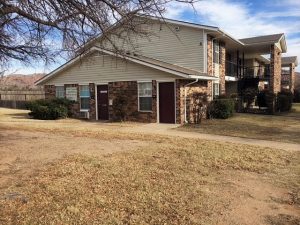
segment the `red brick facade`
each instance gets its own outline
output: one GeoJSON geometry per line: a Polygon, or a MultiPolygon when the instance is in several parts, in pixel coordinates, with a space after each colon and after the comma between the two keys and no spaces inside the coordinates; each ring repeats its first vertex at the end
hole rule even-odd
{"type": "Polygon", "coordinates": [[[291,64],[290,65],[290,82],[289,87],[291,92],[294,93],[295,85],[295,78],[296,80],[295,73],[295,64],[293,63],[291,64]]]}
{"type": "Polygon", "coordinates": [[[275,45],[273,45],[275,44],[271,45],[271,52],[270,71],[270,91],[275,94],[276,94],[281,91],[281,52],[279,48],[275,45]]]}
{"type": "MultiPolygon", "coordinates": [[[[140,112],[138,109],[138,85],[137,81],[123,81],[121,82],[110,82],[108,85],[108,89],[109,97],[113,102],[116,101],[116,98],[121,91],[126,96],[127,100],[127,105],[126,116],[125,120],[141,122],[157,122],[157,103],[156,98],[157,100],[156,91],[156,81],[152,81],[152,112],[140,112]]],[[[114,110],[113,111],[113,106],[109,106],[109,116],[110,120],[114,120],[116,117],[114,110]]]]}
{"type": "Polygon", "coordinates": [[[225,75],[226,59],[226,50],[225,45],[224,43],[220,43],[220,81],[219,79],[220,87],[220,95],[224,95],[226,94],[225,81],[225,75]]]}
{"type": "Polygon", "coordinates": [[[186,87],[185,86],[194,81],[190,80],[178,79],[176,81],[176,123],[182,124],[185,123],[185,90],[186,88],[186,92],[187,118],[187,122],[192,123],[194,122],[193,103],[194,99],[193,98],[193,94],[196,93],[207,93],[207,98],[211,97],[212,90],[211,89],[211,82],[209,81],[198,81],[198,82],[186,87]]]}

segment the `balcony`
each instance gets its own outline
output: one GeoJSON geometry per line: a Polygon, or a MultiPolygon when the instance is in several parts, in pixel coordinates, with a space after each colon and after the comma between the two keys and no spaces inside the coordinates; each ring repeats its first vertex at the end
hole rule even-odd
{"type": "Polygon", "coordinates": [[[270,66],[268,65],[263,65],[247,67],[244,67],[233,62],[227,61],[226,62],[226,76],[234,77],[239,78],[258,78],[261,80],[268,80],[270,77],[270,66]]]}

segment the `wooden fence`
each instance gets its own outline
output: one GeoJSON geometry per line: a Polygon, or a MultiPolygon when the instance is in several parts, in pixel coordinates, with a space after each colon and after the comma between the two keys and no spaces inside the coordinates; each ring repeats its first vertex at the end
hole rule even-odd
{"type": "Polygon", "coordinates": [[[43,99],[45,98],[45,94],[43,90],[13,90],[15,91],[0,90],[0,107],[13,108],[23,109],[27,108],[25,106],[26,102],[34,100],[43,99]]]}

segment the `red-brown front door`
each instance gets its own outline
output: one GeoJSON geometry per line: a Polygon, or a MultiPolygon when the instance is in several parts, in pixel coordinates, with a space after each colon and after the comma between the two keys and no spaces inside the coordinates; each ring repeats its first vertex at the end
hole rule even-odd
{"type": "Polygon", "coordinates": [[[98,120],[107,120],[109,119],[108,110],[108,85],[98,85],[97,88],[97,95],[98,113],[98,120]]]}
{"type": "Polygon", "coordinates": [[[175,123],[175,99],[174,86],[174,82],[161,82],[163,83],[159,83],[159,122],[162,123],[175,123]]]}

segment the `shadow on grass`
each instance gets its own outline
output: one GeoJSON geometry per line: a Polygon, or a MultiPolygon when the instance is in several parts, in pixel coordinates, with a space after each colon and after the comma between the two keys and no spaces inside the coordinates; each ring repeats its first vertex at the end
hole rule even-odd
{"type": "Polygon", "coordinates": [[[300,217],[296,217],[291,215],[281,214],[280,214],[276,216],[266,216],[266,220],[267,224],[274,225],[299,225],[300,223],[300,217]]]}

